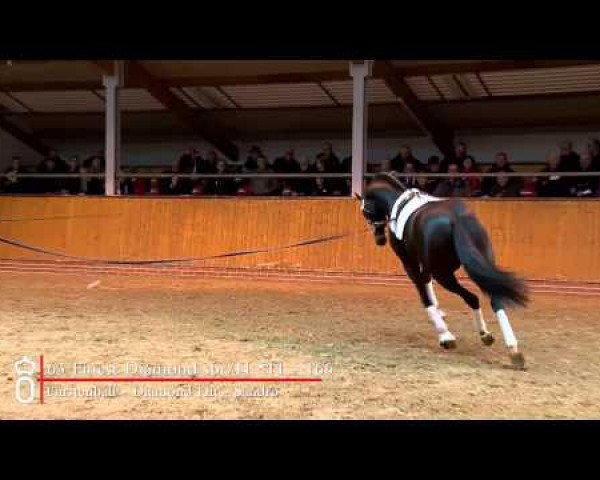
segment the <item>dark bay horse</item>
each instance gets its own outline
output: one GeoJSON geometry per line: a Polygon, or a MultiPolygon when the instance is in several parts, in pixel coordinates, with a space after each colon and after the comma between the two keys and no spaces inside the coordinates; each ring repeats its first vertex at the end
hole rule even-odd
{"type": "Polygon", "coordinates": [[[386,229],[392,248],[401,261],[409,277],[415,285],[428,315],[438,334],[440,345],[445,348],[456,348],[456,339],[444,322],[445,314],[440,308],[433,288],[432,279],[451,292],[460,296],[473,311],[475,328],[483,343],[489,346],[495,341],[488,328],[482,314],[478,297],[458,282],[455,273],[462,265],[470,278],[490,299],[513,364],[517,368],[524,368],[525,362],[505,310],[504,304],[524,306],[528,303],[526,284],[511,273],[501,270],[496,266],[491,244],[486,231],[462,201],[455,199],[436,199],[414,189],[408,189],[393,174],[384,173],[374,177],[361,200],[361,210],[373,232],[377,245],[382,246],[386,245],[386,229]],[[411,214],[410,201],[415,201],[415,196],[419,197],[418,208],[411,214]],[[401,222],[400,214],[404,208],[408,217],[401,222]]]}

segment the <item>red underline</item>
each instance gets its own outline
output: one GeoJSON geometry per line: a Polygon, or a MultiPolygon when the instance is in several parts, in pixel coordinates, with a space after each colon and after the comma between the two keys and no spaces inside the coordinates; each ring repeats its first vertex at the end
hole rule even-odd
{"type": "Polygon", "coordinates": [[[40,355],[40,376],[39,380],[40,384],[40,404],[44,404],[44,380],[45,382],[44,373],[44,359],[43,355],[40,355]]]}
{"type": "Polygon", "coordinates": [[[303,377],[276,377],[260,378],[242,377],[238,378],[230,377],[77,377],[73,378],[51,377],[41,377],[41,385],[43,388],[43,383],[54,382],[186,382],[278,382],[321,382],[323,378],[303,377]]]}

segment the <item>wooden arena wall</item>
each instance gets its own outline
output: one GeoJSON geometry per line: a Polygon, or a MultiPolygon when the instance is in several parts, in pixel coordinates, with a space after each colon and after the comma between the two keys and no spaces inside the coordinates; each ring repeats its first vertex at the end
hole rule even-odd
{"type": "MultiPolygon", "coordinates": [[[[76,256],[118,260],[145,260],[208,256],[226,252],[264,247],[277,247],[324,236],[351,233],[350,237],[326,243],[243,257],[220,259],[202,263],[208,267],[242,267],[380,274],[404,273],[389,248],[376,248],[369,232],[360,233],[365,227],[357,201],[349,199],[247,199],[59,197],[1,197],[0,202],[0,236],[36,247],[76,256]]],[[[600,281],[600,200],[469,200],[469,204],[490,233],[499,264],[530,279],[582,281],[600,281]]],[[[53,257],[0,243],[0,259],[26,259],[49,260],[53,257]]]]}

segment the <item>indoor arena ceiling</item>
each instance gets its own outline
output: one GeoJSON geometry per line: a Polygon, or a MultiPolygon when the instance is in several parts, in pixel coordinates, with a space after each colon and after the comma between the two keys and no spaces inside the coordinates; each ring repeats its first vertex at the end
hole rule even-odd
{"type": "MultiPolygon", "coordinates": [[[[352,82],[347,61],[312,61],[127,61],[125,67],[125,82],[121,97],[124,137],[202,135],[202,124],[228,141],[244,138],[270,138],[303,135],[349,136],[351,127],[352,82]],[[182,120],[181,109],[193,112],[199,120],[191,125],[182,120]]],[[[590,127],[600,125],[600,61],[422,60],[374,61],[373,76],[368,82],[369,122],[371,134],[413,135],[423,133],[446,139],[458,130],[590,127]]],[[[0,65],[0,126],[24,140],[50,143],[53,138],[103,137],[104,96],[101,75],[110,71],[112,63],[103,61],[11,61],[0,65]]]]}

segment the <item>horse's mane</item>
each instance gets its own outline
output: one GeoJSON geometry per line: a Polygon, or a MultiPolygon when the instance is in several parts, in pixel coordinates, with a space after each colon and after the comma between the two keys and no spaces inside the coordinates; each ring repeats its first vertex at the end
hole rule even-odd
{"type": "Polygon", "coordinates": [[[370,185],[373,184],[382,182],[395,189],[399,189],[403,191],[407,189],[406,185],[402,182],[396,177],[397,173],[393,171],[387,172],[378,173],[372,177],[372,180],[370,185]]]}

